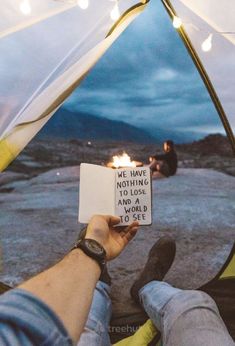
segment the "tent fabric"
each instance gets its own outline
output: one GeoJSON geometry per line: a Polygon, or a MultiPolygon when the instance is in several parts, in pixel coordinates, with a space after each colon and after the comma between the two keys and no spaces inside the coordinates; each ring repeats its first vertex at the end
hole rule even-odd
{"type": "MultiPolygon", "coordinates": [[[[149,0],[102,0],[98,2],[94,0],[2,0],[0,4],[0,48],[1,52],[0,67],[0,172],[4,169],[20,152],[49,119],[63,102],[80,83],[92,67],[113,42],[133,19],[143,10],[149,0]]],[[[235,125],[235,104],[232,99],[235,88],[234,74],[235,70],[235,53],[234,6],[229,0],[215,3],[211,0],[204,1],[182,0],[162,0],[171,15],[175,13],[183,20],[183,27],[179,30],[198,68],[211,95],[235,151],[234,129],[235,125]],[[201,49],[203,40],[209,40],[210,50],[205,52],[201,49]]]]}
{"type": "Polygon", "coordinates": [[[0,49],[1,53],[0,66],[0,172],[10,163],[45,124],[64,101],[80,83],[96,62],[129,24],[145,7],[148,0],[98,0],[0,0],[0,49]]]}
{"type": "Polygon", "coordinates": [[[223,1],[203,0],[162,0],[162,1],[171,17],[177,16],[181,19],[182,25],[178,30],[198,69],[211,96],[235,152],[235,104],[234,100],[235,84],[235,23],[234,19],[235,13],[235,7],[234,2],[227,0],[223,1]]]}
{"type": "MultiPolygon", "coordinates": [[[[144,325],[139,328],[134,335],[126,338],[114,344],[113,346],[144,346],[149,345],[158,334],[159,334],[151,320],[147,320],[144,324],[144,325]]],[[[161,344],[157,344],[157,346],[160,345],[161,344]]],[[[155,345],[156,346],[156,342],[155,345]]]]}
{"type": "Polygon", "coordinates": [[[200,288],[202,290],[212,296],[216,303],[219,308],[220,313],[230,333],[235,341],[235,242],[229,256],[227,260],[222,268],[216,276],[209,282],[200,288]]]}

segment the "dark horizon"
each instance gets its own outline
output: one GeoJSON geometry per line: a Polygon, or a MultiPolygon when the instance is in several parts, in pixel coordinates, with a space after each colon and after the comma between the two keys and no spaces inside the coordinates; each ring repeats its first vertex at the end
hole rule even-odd
{"type": "Polygon", "coordinates": [[[113,140],[116,141],[127,141],[141,143],[154,143],[159,144],[168,139],[172,139],[177,144],[190,143],[204,138],[211,134],[197,133],[185,131],[173,131],[159,127],[152,133],[149,131],[138,126],[129,124],[123,121],[113,120],[87,113],[81,113],[69,111],[61,107],[40,132],[37,138],[46,138],[51,139],[56,138],[67,139],[107,141],[113,140]]]}

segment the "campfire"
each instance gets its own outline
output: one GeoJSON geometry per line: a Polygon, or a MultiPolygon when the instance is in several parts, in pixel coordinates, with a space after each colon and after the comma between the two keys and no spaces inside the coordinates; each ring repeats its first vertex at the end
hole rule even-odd
{"type": "Polygon", "coordinates": [[[131,159],[129,155],[125,152],[124,151],[122,155],[119,155],[113,156],[112,161],[107,164],[108,167],[113,168],[119,168],[134,167],[138,167],[143,166],[142,162],[136,161],[131,161],[131,159]]]}

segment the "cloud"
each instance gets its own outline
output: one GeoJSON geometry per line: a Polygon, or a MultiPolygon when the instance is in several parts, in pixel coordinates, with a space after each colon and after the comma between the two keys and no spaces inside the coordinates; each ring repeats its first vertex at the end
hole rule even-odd
{"type": "Polygon", "coordinates": [[[150,129],[156,128],[178,129],[188,131],[200,128],[214,128],[222,130],[221,123],[206,89],[190,57],[177,33],[173,27],[165,10],[160,2],[152,2],[141,16],[137,18],[113,45],[95,67],[87,78],[66,103],[65,107],[79,111],[87,112],[113,119],[122,120],[138,126],[150,129]]]}
{"type": "Polygon", "coordinates": [[[167,81],[172,80],[176,78],[178,74],[177,71],[173,70],[169,68],[159,68],[161,69],[157,70],[155,75],[154,78],[157,81],[167,81]]]}

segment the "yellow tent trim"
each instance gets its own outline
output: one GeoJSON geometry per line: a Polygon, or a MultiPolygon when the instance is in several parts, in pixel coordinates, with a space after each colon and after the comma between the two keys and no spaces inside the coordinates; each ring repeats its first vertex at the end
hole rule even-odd
{"type": "Polygon", "coordinates": [[[142,0],[141,2],[136,5],[135,5],[128,10],[119,18],[117,22],[115,22],[113,26],[110,30],[106,36],[107,37],[111,35],[114,31],[114,30],[120,26],[131,16],[136,15],[144,10],[147,4],[150,0],[142,0]]]}
{"type": "Polygon", "coordinates": [[[220,279],[224,279],[228,278],[235,277],[235,254],[234,254],[231,260],[224,271],[220,276],[220,279]]]}
{"type": "MultiPolygon", "coordinates": [[[[124,339],[113,345],[114,346],[145,346],[149,344],[157,334],[158,332],[151,320],[147,320],[147,321],[144,325],[139,328],[135,334],[129,337],[124,339]]],[[[160,343],[156,344],[160,346],[160,343]]]]}
{"type": "Polygon", "coordinates": [[[17,155],[14,155],[12,151],[9,146],[9,145],[6,140],[0,140],[0,172],[1,172],[13,161],[16,156],[17,155]]]}

